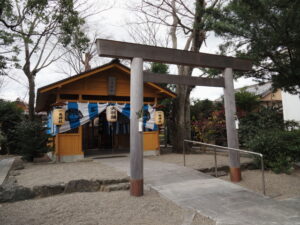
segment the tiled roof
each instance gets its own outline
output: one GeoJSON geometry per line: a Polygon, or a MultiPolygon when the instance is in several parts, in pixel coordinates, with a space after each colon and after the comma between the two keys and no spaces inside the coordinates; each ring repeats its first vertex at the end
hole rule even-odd
{"type": "Polygon", "coordinates": [[[248,92],[252,93],[261,97],[263,97],[267,95],[268,94],[273,91],[272,87],[272,83],[270,82],[263,84],[257,84],[249,86],[248,86],[241,88],[235,89],[235,93],[236,92],[243,90],[247,91],[248,92]]]}
{"type": "MultiPolygon", "coordinates": [[[[256,84],[248,86],[243,87],[241,88],[235,89],[235,92],[240,92],[238,91],[244,90],[248,92],[252,93],[261,97],[261,98],[265,97],[265,96],[273,91],[272,84],[271,82],[267,82],[269,83],[261,84],[256,84]]],[[[223,94],[222,96],[215,100],[216,101],[222,101],[223,94]]]]}

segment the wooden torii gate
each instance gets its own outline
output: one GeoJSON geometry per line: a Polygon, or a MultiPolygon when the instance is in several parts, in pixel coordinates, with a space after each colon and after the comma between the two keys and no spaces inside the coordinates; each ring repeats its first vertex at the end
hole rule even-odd
{"type": "MultiPolygon", "coordinates": [[[[249,71],[252,67],[252,63],[248,60],[231,57],[195,52],[137,44],[101,39],[97,39],[96,42],[99,56],[128,59],[131,59],[130,96],[131,111],[130,116],[130,183],[131,185],[130,192],[132,196],[139,196],[143,195],[143,141],[142,132],[139,132],[138,125],[138,112],[142,109],[143,103],[143,82],[148,82],[199,86],[224,87],[225,112],[227,136],[228,147],[235,148],[239,148],[237,131],[235,125],[236,107],[233,80],[233,70],[242,71],[249,71]],[[173,75],[157,74],[143,71],[143,61],[158,62],[173,64],[184,65],[196,67],[214,68],[223,70],[223,78],[210,78],[190,77],[173,75]]],[[[236,182],[241,181],[240,160],[239,152],[234,151],[229,151],[229,161],[231,181],[236,182]]]]}

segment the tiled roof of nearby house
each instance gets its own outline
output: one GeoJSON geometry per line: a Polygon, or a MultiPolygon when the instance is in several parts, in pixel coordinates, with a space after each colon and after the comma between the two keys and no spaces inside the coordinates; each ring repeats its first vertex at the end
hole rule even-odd
{"type": "Polygon", "coordinates": [[[271,81],[267,83],[263,84],[256,84],[248,86],[241,88],[235,89],[235,92],[240,92],[238,91],[244,90],[248,92],[252,93],[261,97],[263,97],[272,92],[273,90],[271,81]]]}
{"type": "MultiPolygon", "coordinates": [[[[256,84],[235,89],[235,92],[240,92],[238,91],[244,90],[248,92],[252,93],[262,98],[273,92],[272,83],[270,82],[263,84],[256,84]]],[[[224,96],[222,96],[215,100],[216,101],[222,101],[222,97],[224,96]]]]}
{"type": "Polygon", "coordinates": [[[29,109],[28,108],[28,103],[27,103],[23,101],[19,99],[21,98],[17,98],[14,102],[17,106],[23,110],[25,114],[28,114],[29,109]]]}

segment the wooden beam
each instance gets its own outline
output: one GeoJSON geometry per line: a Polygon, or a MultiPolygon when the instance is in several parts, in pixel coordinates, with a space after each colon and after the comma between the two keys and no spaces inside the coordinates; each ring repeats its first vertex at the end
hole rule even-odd
{"type": "Polygon", "coordinates": [[[159,47],[137,44],[130,43],[126,42],[115,41],[103,39],[97,39],[96,41],[98,54],[101,56],[117,58],[131,59],[135,57],[143,58],[144,61],[159,62],[173,64],[184,65],[198,67],[221,69],[230,68],[240,71],[247,71],[251,70],[252,66],[252,62],[248,60],[244,59],[211,54],[195,52],[159,47]]]}
{"type": "Polygon", "coordinates": [[[176,75],[160,74],[144,71],[144,82],[150,82],[168,84],[179,84],[193,86],[201,86],[220,87],[224,87],[224,78],[204,78],[198,77],[182,76],[176,75]]]}

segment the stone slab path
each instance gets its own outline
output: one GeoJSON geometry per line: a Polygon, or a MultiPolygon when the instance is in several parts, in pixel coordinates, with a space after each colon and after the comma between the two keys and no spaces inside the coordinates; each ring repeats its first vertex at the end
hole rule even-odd
{"type": "Polygon", "coordinates": [[[8,159],[4,159],[0,160],[0,186],[1,186],[6,178],[11,167],[14,161],[14,158],[6,158],[8,159]]]}
{"type": "MultiPolygon", "coordinates": [[[[172,164],[152,160],[144,159],[144,181],[146,185],[160,193],[160,195],[172,201],[181,207],[193,209],[201,214],[215,220],[217,225],[300,225],[300,201],[289,201],[281,202],[259,194],[235,184],[218,179],[192,169],[172,164]]],[[[100,162],[115,168],[117,170],[129,173],[129,158],[111,158],[109,159],[101,159],[100,162]]]]}

